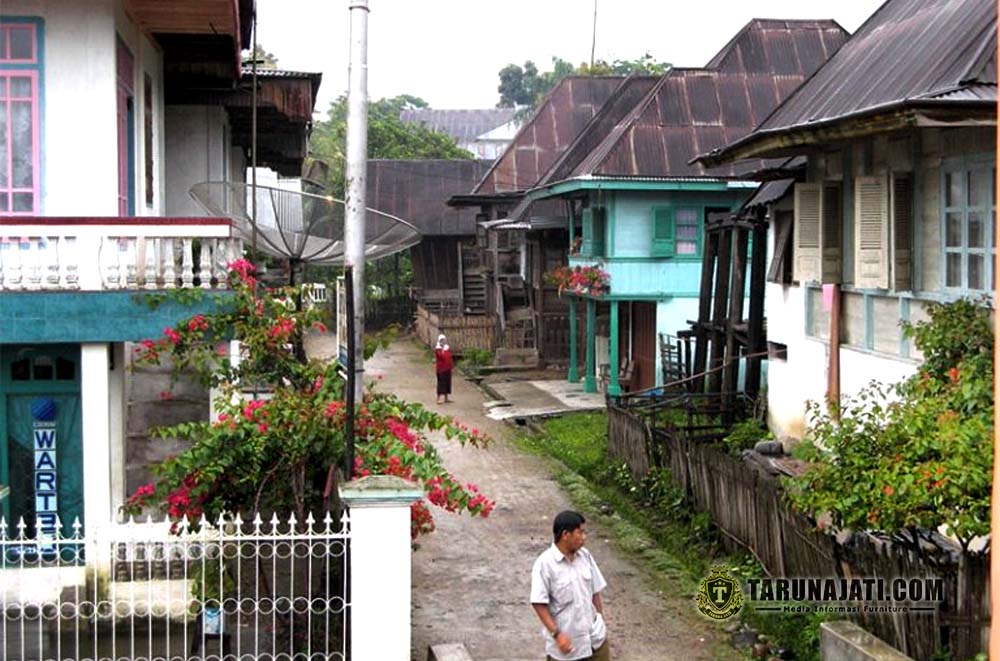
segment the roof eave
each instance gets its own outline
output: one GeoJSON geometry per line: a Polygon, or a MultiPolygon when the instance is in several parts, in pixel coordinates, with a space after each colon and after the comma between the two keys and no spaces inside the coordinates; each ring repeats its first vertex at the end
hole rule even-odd
{"type": "Polygon", "coordinates": [[[957,126],[963,123],[978,124],[991,120],[996,124],[996,101],[982,100],[918,99],[896,102],[837,117],[786,128],[756,131],[724,148],[698,156],[690,161],[710,168],[754,158],[769,158],[797,155],[806,148],[836,141],[858,138],[913,127],[944,124],[957,126]]]}

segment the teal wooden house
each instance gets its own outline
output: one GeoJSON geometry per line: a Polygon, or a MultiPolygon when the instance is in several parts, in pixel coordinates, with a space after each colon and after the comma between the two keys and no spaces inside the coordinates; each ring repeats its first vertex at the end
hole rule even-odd
{"type": "MultiPolygon", "coordinates": [[[[658,337],[683,331],[697,317],[705,223],[713,218],[730,216],[752,195],[756,185],[738,179],[750,169],[768,166],[760,161],[710,170],[689,162],[698,155],[750,132],[844,43],[848,34],[833,21],[787,21],[753,20],[703,68],[673,69],[661,78],[631,77],[625,80],[569,148],[511,214],[512,222],[531,216],[531,205],[557,199],[567,206],[569,267],[596,267],[608,273],[609,285],[602,289],[565,286],[562,295],[570,297],[570,320],[576,323],[578,306],[585,306],[584,389],[594,393],[602,380],[609,395],[620,395],[625,390],[649,389],[663,383],[658,337]],[[597,336],[598,317],[607,316],[608,337],[597,336]]],[[[577,359],[581,349],[574,340],[570,345],[569,379],[578,380],[577,359]]]]}

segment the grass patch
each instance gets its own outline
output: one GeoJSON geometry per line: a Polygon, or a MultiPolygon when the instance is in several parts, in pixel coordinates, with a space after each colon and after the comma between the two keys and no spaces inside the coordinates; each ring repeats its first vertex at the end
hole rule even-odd
{"type": "MultiPolygon", "coordinates": [[[[523,435],[514,441],[525,451],[554,458],[565,467],[557,472],[556,479],[567,492],[575,506],[613,532],[615,544],[653,570],[659,590],[693,599],[700,582],[713,564],[729,566],[734,576],[757,577],[765,575],[759,564],[748,554],[726,555],[707,513],[694,512],[680,489],[673,485],[668,471],[656,471],[637,483],[624,464],[612,462],[607,453],[607,418],[605,413],[579,413],[544,421],[541,434],[523,435]]],[[[740,618],[774,643],[791,651],[797,660],[818,661],[818,626],[829,617],[812,614],[763,614],[745,608],[740,618]]],[[[697,617],[693,604],[686,615],[697,617]]]]}

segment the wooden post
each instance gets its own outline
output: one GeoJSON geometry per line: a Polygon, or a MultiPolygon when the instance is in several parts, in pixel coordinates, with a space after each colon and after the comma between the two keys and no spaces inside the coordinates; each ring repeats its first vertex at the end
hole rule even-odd
{"type": "MultiPolygon", "coordinates": [[[[764,221],[764,213],[761,209],[753,230],[753,246],[751,259],[750,296],[748,320],[748,353],[752,355],[764,351],[765,333],[764,327],[766,275],[767,227],[764,221]]],[[[746,374],[745,393],[752,398],[756,398],[760,390],[761,367],[762,357],[753,357],[748,360],[746,374]]]]}
{"type": "MultiPolygon", "coordinates": [[[[991,544],[990,559],[990,571],[991,621],[989,641],[989,657],[995,659],[1000,659],[1000,550],[997,544],[991,544]]],[[[993,433],[994,439],[994,453],[991,510],[991,539],[1000,541],[1000,418],[995,408],[993,433]]],[[[998,373],[1000,350],[1000,325],[1000,297],[994,290],[994,401],[1000,400],[1000,380],[998,373]]],[[[1000,225],[994,222],[995,246],[1000,242],[1000,225]]],[[[1000,254],[994,254],[994,272],[1000,272],[1000,254]]],[[[994,199],[1000,198],[1000,179],[994,182],[996,188],[994,199]]],[[[996,148],[1000,153],[1000,133],[998,133],[996,148]]],[[[1000,17],[1000,5],[998,5],[998,17],[1000,17]]],[[[998,42],[998,53],[1000,53],[1000,42],[998,42]]]]}
{"type": "Polygon", "coordinates": [[[735,405],[735,394],[739,390],[738,384],[740,361],[738,360],[741,343],[737,338],[736,327],[743,322],[744,303],[746,288],[747,255],[749,239],[748,229],[738,226],[734,228],[736,240],[735,251],[733,258],[732,286],[729,293],[728,312],[726,323],[726,340],[724,358],[726,365],[722,373],[722,391],[724,395],[724,404],[726,413],[731,416],[735,405]]]}
{"type": "Polygon", "coordinates": [[[841,308],[841,293],[839,284],[832,284],[833,292],[830,319],[829,363],[827,400],[834,418],[839,420],[840,388],[840,330],[841,308]]]}
{"type": "MultiPolygon", "coordinates": [[[[732,252],[732,228],[719,229],[718,257],[716,263],[715,290],[712,303],[711,335],[712,339],[711,360],[709,366],[714,369],[720,366],[724,361],[725,335],[722,329],[728,321],[725,316],[730,288],[731,256],[732,252]]],[[[713,393],[721,392],[722,374],[718,369],[708,374],[708,392],[713,393]]]]}
{"type": "Polygon", "coordinates": [[[596,303],[594,299],[588,298],[586,301],[586,361],[584,381],[584,391],[588,393],[596,393],[597,391],[595,372],[595,329],[596,303]]]}
{"type": "Polygon", "coordinates": [[[614,397],[620,396],[622,393],[618,378],[619,368],[619,305],[618,301],[610,301],[610,331],[609,354],[609,382],[607,394],[614,397]]]}
{"type": "MultiPolygon", "coordinates": [[[[708,328],[711,318],[711,305],[713,293],[713,276],[715,269],[715,261],[718,252],[719,232],[714,229],[707,229],[706,235],[705,251],[703,257],[699,296],[699,310],[696,328],[694,364],[692,370],[693,374],[701,374],[706,370],[708,343],[709,337],[708,328]]],[[[692,392],[703,392],[704,376],[698,376],[693,381],[691,388],[692,392]]]]}
{"type": "Polygon", "coordinates": [[[577,299],[573,296],[569,296],[569,363],[567,379],[570,383],[575,383],[579,381],[577,340],[577,299]]]}

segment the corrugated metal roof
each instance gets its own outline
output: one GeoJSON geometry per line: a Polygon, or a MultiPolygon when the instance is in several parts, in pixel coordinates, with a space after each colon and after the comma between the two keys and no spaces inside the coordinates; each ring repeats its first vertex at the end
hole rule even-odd
{"type": "Polygon", "coordinates": [[[553,88],[533,115],[520,129],[511,143],[472,193],[487,195],[507,191],[523,191],[532,188],[557,159],[572,143],[605,102],[625,79],[620,76],[571,76],[565,78],[553,88]]]}
{"type": "Polygon", "coordinates": [[[988,101],[994,103],[997,101],[997,84],[975,83],[970,83],[959,88],[930,95],[922,98],[933,99],[937,99],[947,101],[988,101]]]}
{"type": "Polygon", "coordinates": [[[687,163],[697,155],[716,149],[749,133],[803,82],[849,35],[833,21],[775,21],[753,20],[712,61],[722,69],[674,69],[664,76],[632,110],[608,133],[603,126],[593,123],[586,129],[603,135],[603,140],[563,178],[586,176],[719,177],[739,176],[766,164],[758,162],[707,170],[699,164],[687,163]]]}
{"type": "Polygon", "coordinates": [[[446,203],[450,196],[468,191],[483,175],[490,165],[490,161],[466,160],[399,160],[373,159],[368,161],[367,198],[369,207],[404,219],[416,226],[423,235],[475,235],[476,209],[471,207],[449,207],[446,203]]]}
{"type": "Polygon", "coordinates": [[[996,84],[996,5],[994,0],[888,0],[863,24],[852,38],[804,85],[761,124],[757,131],[780,131],[814,122],[833,120],[883,106],[921,98],[931,98],[944,92],[963,88],[968,82],[996,84]]]}
{"type": "Polygon", "coordinates": [[[400,120],[405,123],[419,123],[430,129],[450,135],[457,141],[471,141],[479,136],[510,122],[514,118],[515,108],[477,109],[442,109],[416,108],[404,110],[400,113],[400,120]]]}

